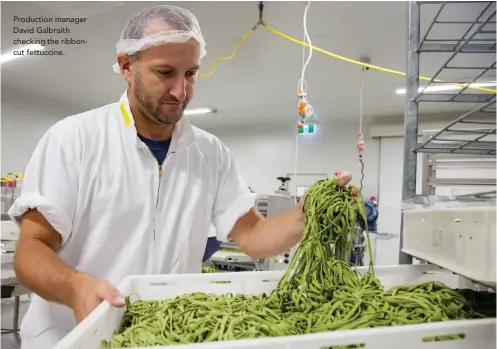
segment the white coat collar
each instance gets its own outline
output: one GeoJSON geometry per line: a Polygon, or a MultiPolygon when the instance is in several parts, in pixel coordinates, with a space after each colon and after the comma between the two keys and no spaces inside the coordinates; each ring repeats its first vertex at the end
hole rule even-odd
{"type": "MultiPolygon", "coordinates": [[[[183,115],[180,121],[175,124],[172,136],[170,148],[169,152],[175,152],[196,143],[196,137],[193,128],[186,115],[183,115]]],[[[138,140],[137,131],[134,124],[133,116],[130,109],[128,97],[128,91],[126,90],[121,97],[119,104],[119,113],[122,120],[125,131],[125,133],[129,135],[129,139],[138,147],[147,147],[144,143],[138,140]]]]}

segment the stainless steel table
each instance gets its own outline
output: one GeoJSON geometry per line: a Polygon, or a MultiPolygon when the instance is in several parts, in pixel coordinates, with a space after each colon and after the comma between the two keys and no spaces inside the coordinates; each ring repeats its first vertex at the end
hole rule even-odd
{"type": "Polygon", "coordinates": [[[24,295],[28,295],[32,292],[28,289],[20,284],[19,283],[16,277],[12,263],[8,263],[6,264],[2,263],[1,268],[1,278],[2,294],[2,298],[14,298],[14,308],[13,327],[13,332],[16,333],[19,331],[19,316],[20,300],[20,296],[24,295]],[[7,296],[4,297],[3,292],[4,288],[8,288],[7,292],[7,296]]]}

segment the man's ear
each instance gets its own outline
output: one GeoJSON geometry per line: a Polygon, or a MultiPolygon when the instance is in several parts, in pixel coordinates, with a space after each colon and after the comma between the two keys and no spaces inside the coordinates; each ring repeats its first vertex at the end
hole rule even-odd
{"type": "Polygon", "coordinates": [[[117,61],[120,68],[121,73],[129,84],[130,80],[131,81],[132,74],[131,73],[132,60],[133,58],[123,53],[119,53],[117,57],[117,61]]]}

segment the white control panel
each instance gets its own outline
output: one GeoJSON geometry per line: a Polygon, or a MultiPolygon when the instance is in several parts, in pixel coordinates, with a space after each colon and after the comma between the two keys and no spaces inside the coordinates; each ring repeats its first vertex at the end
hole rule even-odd
{"type": "Polygon", "coordinates": [[[20,230],[16,223],[12,221],[1,221],[1,240],[18,240],[20,232],[20,230]]]}
{"type": "Polygon", "coordinates": [[[290,252],[285,252],[285,253],[274,257],[269,260],[269,269],[270,271],[279,270],[283,270],[287,268],[289,264],[291,257],[290,252]]]}
{"type": "Polygon", "coordinates": [[[270,271],[277,270],[283,270],[287,269],[289,265],[291,260],[295,254],[296,251],[298,247],[298,245],[293,247],[288,251],[280,255],[273,257],[269,259],[269,269],[270,271]]]}
{"type": "Polygon", "coordinates": [[[276,194],[268,195],[267,213],[267,217],[272,217],[277,216],[291,209],[295,206],[294,199],[293,197],[276,194]]]}
{"type": "MultiPolygon", "coordinates": [[[[295,206],[295,198],[290,196],[278,194],[273,194],[268,196],[267,217],[272,217],[277,216],[291,209],[295,206]]],[[[269,259],[269,270],[282,270],[287,269],[288,266],[292,257],[295,252],[295,248],[292,249],[282,254],[273,257],[269,259]]]]}

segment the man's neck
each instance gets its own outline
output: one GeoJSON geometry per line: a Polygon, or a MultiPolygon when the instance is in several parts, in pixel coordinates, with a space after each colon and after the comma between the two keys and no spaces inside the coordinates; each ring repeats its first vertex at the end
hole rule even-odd
{"type": "Polygon", "coordinates": [[[150,121],[144,116],[144,112],[139,108],[137,103],[133,96],[129,95],[128,98],[130,109],[134,119],[135,126],[137,133],[146,138],[154,140],[166,140],[171,139],[174,127],[174,125],[163,125],[155,123],[150,121]]]}

